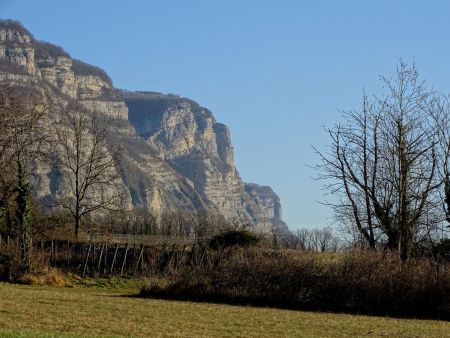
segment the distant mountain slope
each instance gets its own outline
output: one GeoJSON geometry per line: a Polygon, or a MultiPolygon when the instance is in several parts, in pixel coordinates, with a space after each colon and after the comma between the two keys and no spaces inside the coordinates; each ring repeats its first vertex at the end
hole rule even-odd
{"type": "MultiPolygon", "coordinates": [[[[123,187],[128,192],[129,206],[145,208],[159,215],[165,210],[181,210],[194,211],[205,208],[234,222],[247,225],[255,231],[285,233],[289,231],[281,218],[281,207],[278,196],[272,191],[243,183],[235,167],[230,134],[226,126],[216,122],[211,112],[190,99],[150,92],[129,92],[115,89],[109,76],[101,69],[73,59],[60,47],[36,40],[19,22],[0,20],[0,84],[24,86],[39,90],[54,110],[70,97],[76,99],[90,109],[114,117],[114,139],[123,145],[123,158],[120,171],[123,187]]],[[[64,182],[60,182],[49,168],[40,168],[39,194],[42,198],[52,199],[63,191],[64,182]]]]}

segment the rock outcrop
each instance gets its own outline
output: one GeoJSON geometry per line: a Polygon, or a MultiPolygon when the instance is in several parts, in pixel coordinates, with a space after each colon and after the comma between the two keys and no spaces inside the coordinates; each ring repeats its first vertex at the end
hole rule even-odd
{"type": "MultiPolygon", "coordinates": [[[[115,89],[108,75],[101,69],[71,58],[62,48],[37,40],[19,23],[11,21],[0,21],[0,84],[31,87],[40,92],[52,104],[74,99],[80,102],[89,110],[107,115],[114,119],[114,139],[123,146],[123,159],[120,165],[121,183],[128,192],[130,205],[150,210],[157,215],[166,210],[181,210],[194,211],[200,209],[207,209],[233,222],[247,225],[256,231],[284,233],[288,232],[286,224],[282,221],[280,199],[270,188],[244,184],[235,167],[230,132],[226,126],[217,122],[210,111],[189,99],[152,92],[129,92],[115,89]]],[[[42,198],[50,198],[61,190],[51,173],[42,168],[39,173],[42,177],[40,191],[42,198]]]]}
{"type": "Polygon", "coordinates": [[[282,236],[289,234],[289,230],[287,224],[283,221],[282,214],[282,208],[279,196],[273,191],[271,187],[267,186],[262,186],[252,183],[245,183],[245,190],[247,193],[254,201],[259,207],[262,212],[264,217],[272,224],[276,233],[282,236]]]}

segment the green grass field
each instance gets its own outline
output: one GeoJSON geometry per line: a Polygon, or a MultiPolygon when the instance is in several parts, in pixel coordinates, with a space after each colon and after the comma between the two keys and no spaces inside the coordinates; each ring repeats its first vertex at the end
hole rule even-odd
{"type": "Polygon", "coordinates": [[[437,321],[403,320],[386,318],[305,312],[274,309],[158,300],[141,299],[123,296],[124,290],[99,288],[57,288],[28,286],[0,283],[0,337],[78,337],[101,336],[156,337],[450,337],[450,322],[437,321]]]}

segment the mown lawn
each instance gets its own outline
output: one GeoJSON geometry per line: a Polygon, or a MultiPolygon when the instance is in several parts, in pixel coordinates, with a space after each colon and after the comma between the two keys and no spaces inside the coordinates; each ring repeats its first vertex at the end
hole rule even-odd
{"type": "Polygon", "coordinates": [[[404,320],[386,318],[292,311],[275,309],[144,299],[125,297],[115,290],[92,288],[65,288],[37,287],[0,283],[0,337],[87,337],[91,336],[166,337],[450,337],[450,323],[438,321],[404,320]]]}

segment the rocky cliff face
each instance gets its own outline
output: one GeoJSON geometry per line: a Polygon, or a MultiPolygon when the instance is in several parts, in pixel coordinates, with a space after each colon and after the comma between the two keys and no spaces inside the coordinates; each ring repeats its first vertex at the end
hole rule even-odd
{"type": "Polygon", "coordinates": [[[256,184],[250,183],[245,183],[245,191],[253,200],[259,207],[263,215],[262,217],[266,218],[273,226],[276,233],[282,236],[289,234],[289,230],[287,224],[283,221],[282,214],[282,208],[279,196],[273,191],[271,187],[267,186],[261,186],[256,184]]]}
{"type": "Polygon", "coordinates": [[[129,109],[129,119],[141,137],[157,151],[157,156],[164,160],[181,175],[187,178],[209,208],[221,213],[224,217],[242,224],[248,224],[262,231],[269,231],[273,225],[265,219],[260,217],[260,209],[256,202],[245,192],[244,185],[234,165],[233,152],[229,130],[225,125],[216,122],[211,112],[200,106],[196,102],[180,97],[148,92],[141,92],[135,93],[123,92],[124,99],[129,109]]]}
{"type": "MultiPolygon", "coordinates": [[[[172,95],[149,92],[128,92],[115,89],[109,77],[103,70],[71,58],[62,48],[37,40],[17,22],[0,21],[0,84],[32,87],[41,92],[52,105],[75,98],[87,108],[114,118],[114,139],[123,146],[123,159],[120,170],[123,186],[129,193],[129,204],[151,210],[154,214],[160,214],[165,210],[184,210],[193,211],[205,208],[234,222],[247,225],[256,231],[267,232],[274,230],[281,233],[288,230],[281,218],[281,208],[278,197],[270,188],[244,184],[235,168],[230,133],[226,126],[216,122],[211,112],[191,100],[172,95]]],[[[41,195],[50,198],[59,191],[58,183],[45,168],[41,168],[41,195]]]]}

